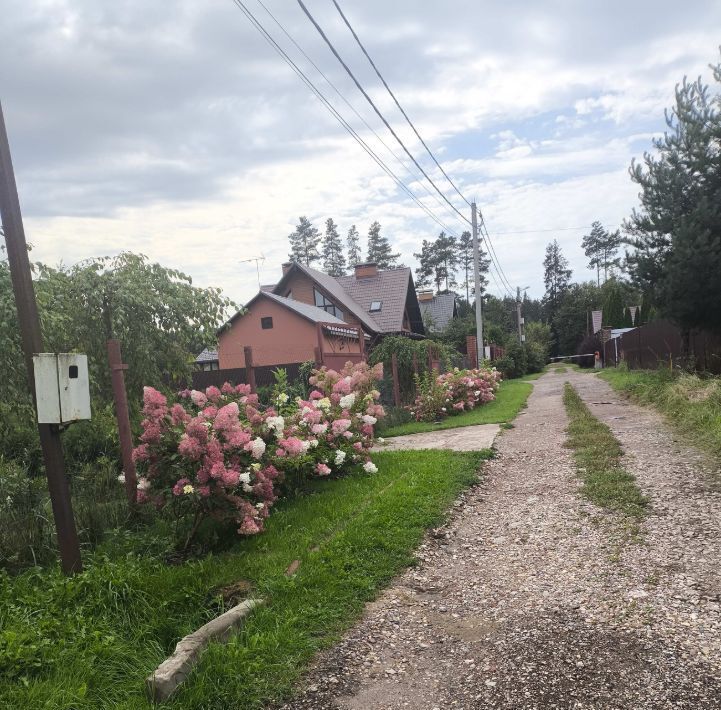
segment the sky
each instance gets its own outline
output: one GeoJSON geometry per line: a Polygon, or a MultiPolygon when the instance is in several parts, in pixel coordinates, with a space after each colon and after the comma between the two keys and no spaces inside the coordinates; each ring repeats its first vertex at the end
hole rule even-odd
{"type": "MultiPolygon", "coordinates": [[[[287,236],[303,214],[321,229],[331,216],[344,234],[355,223],[364,241],[370,222],[378,220],[405,264],[415,267],[421,240],[435,238],[441,228],[370,158],[267,43],[232,0],[176,0],[172,2],[72,0],[3,0],[0,18],[0,96],[8,130],[27,236],[34,261],[68,264],[129,249],[190,275],[196,285],[218,287],[238,303],[247,302],[258,289],[255,259],[260,257],[260,282],[275,283],[288,256],[287,236]]],[[[665,129],[664,109],[673,105],[675,85],[685,77],[712,79],[708,64],[718,62],[721,4],[715,0],[668,1],[486,0],[338,0],[341,7],[428,146],[468,201],[477,200],[508,283],[538,298],[543,294],[542,262],[546,244],[556,237],[573,270],[574,281],[592,278],[579,242],[595,219],[615,229],[639,202],[627,169],[665,129]]],[[[452,234],[468,227],[424,181],[293,0],[244,0],[245,4],[357,132],[452,234]],[[383,141],[370,131],[275,23],[269,11],[383,141]]],[[[469,218],[470,210],[435,166],[391,100],[329,0],[305,0],[308,7],[406,146],[452,203],[469,218]]],[[[492,270],[489,291],[503,294],[503,279],[492,270]]]]}

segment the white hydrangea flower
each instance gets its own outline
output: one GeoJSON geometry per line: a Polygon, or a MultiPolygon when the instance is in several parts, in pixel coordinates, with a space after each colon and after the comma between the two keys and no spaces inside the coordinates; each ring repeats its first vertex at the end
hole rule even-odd
{"type": "Polygon", "coordinates": [[[346,452],[342,451],[343,450],[339,450],[336,452],[335,459],[335,465],[338,466],[342,465],[346,457],[346,452]]]}
{"type": "Polygon", "coordinates": [[[146,478],[142,477],[138,479],[137,485],[137,489],[141,491],[146,491],[150,489],[151,485],[150,481],[146,478]]]}
{"type": "Polygon", "coordinates": [[[254,458],[260,458],[264,454],[266,449],[266,445],[263,439],[257,436],[252,442],[251,447],[251,453],[254,458]]]}
{"type": "Polygon", "coordinates": [[[285,422],[283,416],[271,416],[266,419],[266,424],[270,430],[274,430],[279,438],[282,437],[283,431],[285,426],[285,422]]]}
{"type": "Polygon", "coordinates": [[[191,494],[194,492],[194,488],[191,484],[186,484],[183,488],[183,493],[187,495],[191,494]]]}
{"type": "Polygon", "coordinates": [[[125,474],[123,471],[119,476],[118,474],[117,480],[122,484],[124,484],[126,481],[125,474]]]}
{"type": "Polygon", "coordinates": [[[256,509],[260,510],[264,508],[265,504],[261,502],[260,502],[255,505],[256,509]]]}
{"type": "Polygon", "coordinates": [[[248,472],[244,472],[239,475],[239,481],[243,483],[249,484],[251,480],[250,473],[248,472]]]}
{"type": "Polygon", "coordinates": [[[376,473],[378,470],[377,466],[371,461],[369,461],[364,464],[363,469],[368,473],[376,473]]]}
{"type": "Polygon", "coordinates": [[[242,487],[244,492],[249,493],[253,491],[253,487],[250,485],[246,483],[244,483],[242,487]]]}
{"type": "Polygon", "coordinates": [[[254,471],[260,471],[260,470],[262,467],[260,463],[255,462],[250,465],[250,468],[254,471]]]}
{"type": "Polygon", "coordinates": [[[330,409],[331,405],[331,400],[327,397],[323,398],[315,401],[317,402],[317,407],[321,409],[326,410],[330,409]]]}
{"type": "Polygon", "coordinates": [[[311,448],[315,448],[317,447],[319,442],[318,441],[317,439],[310,439],[312,440],[308,440],[308,442],[311,448]]]}
{"type": "Polygon", "coordinates": [[[289,397],[287,393],[280,393],[277,398],[277,401],[282,404],[288,403],[289,397]]]}
{"type": "Polygon", "coordinates": [[[339,404],[342,409],[351,409],[355,402],[356,398],[356,394],[351,392],[340,399],[339,404]]]}
{"type": "Polygon", "coordinates": [[[376,424],[377,420],[377,418],[367,414],[362,416],[362,420],[365,424],[372,425],[376,424]]]}

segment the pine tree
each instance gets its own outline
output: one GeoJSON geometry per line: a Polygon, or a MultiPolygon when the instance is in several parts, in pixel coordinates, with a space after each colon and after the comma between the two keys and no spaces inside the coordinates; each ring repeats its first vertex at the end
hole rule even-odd
{"type": "Polygon", "coordinates": [[[326,222],[326,229],[322,244],[323,267],[326,273],[332,276],[336,277],[344,275],[345,271],[345,258],[343,252],[343,245],[336,225],[332,218],[328,218],[326,222]]]}
{"type": "Polygon", "coordinates": [[[605,301],[603,305],[603,325],[606,327],[617,328],[624,327],[624,315],[623,296],[620,288],[615,283],[609,290],[605,301]]]}
{"type": "Polygon", "coordinates": [[[367,261],[371,263],[376,263],[380,269],[386,269],[395,266],[400,255],[392,253],[392,249],[390,243],[387,238],[380,233],[381,227],[380,222],[374,221],[369,229],[368,236],[367,261]]]}
{"type": "MultiPolygon", "coordinates": [[[[718,207],[721,190],[721,155],[718,147],[721,134],[721,95],[700,81],[689,82],[685,79],[676,89],[675,107],[666,115],[667,129],[664,136],[653,140],[654,150],[645,154],[641,163],[632,162],[631,177],[640,187],[641,208],[624,225],[635,251],[627,256],[627,264],[633,281],[652,299],[660,314],[677,322],[681,327],[686,345],[691,328],[703,328],[721,332],[721,289],[718,284],[721,271],[721,212],[718,207]]],[[[721,84],[721,63],[713,67],[714,81],[721,84]]],[[[645,317],[650,318],[652,310],[648,306],[645,317]]]]}
{"type": "Polygon", "coordinates": [[[425,288],[432,284],[435,268],[435,257],[433,243],[425,239],[422,242],[421,252],[414,253],[414,257],[418,260],[419,264],[415,271],[416,277],[415,282],[417,287],[421,288],[425,288]]]}
{"type": "Polygon", "coordinates": [[[321,240],[321,235],[319,231],[305,216],[300,216],[299,222],[294,231],[288,237],[291,247],[290,260],[310,266],[315,261],[320,260],[319,247],[321,240]]]}
{"type": "Polygon", "coordinates": [[[563,255],[559,243],[555,240],[547,245],[544,263],[544,282],[546,290],[544,298],[544,304],[548,321],[552,322],[564,294],[568,288],[571,275],[571,271],[568,267],[568,261],[563,255]]]}
{"type": "MultiPolygon", "coordinates": [[[[466,301],[470,303],[470,295],[475,294],[474,275],[473,242],[472,236],[470,231],[464,231],[458,240],[457,245],[457,256],[458,266],[462,275],[460,286],[466,290],[466,301]]],[[[486,275],[490,266],[490,259],[488,259],[486,253],[479,244],[479,277],[482,293],[488,283],[486,275]]]]}
{"type": "Polygon", "coordinates": [[[449,291],[450,287],[457,285],[455,274],[458,264],[457,247],[455,237],[445,234],[445,232],[441,232],[435,242],[434,247],[436,261],[435,274],[435,281],[437,290],[440,294],[443,286],[445,286],[445,292],[449,291]]]}
{"type": "Polygon", "coordinates": [[[600,222],[594,220],[590,234],[584,236],[582,240],[582,246],[586,255],[589,259],[589,268],[597,270],[597,285],[600,286],[600,274],[602,269],[604,274],[604,283],[609,277],[609,271],[620,264],[616,256],[621,242],[619,231],[611,232],[604,228],[600,222]]]}
{"type": "Polygon", "coordinates": [[[362,263],[362,257],[360,245],[360,237],[355,225],[354,223],[349,230],[346,238],[348,254],[347,262],[350,269],[352,269],[358,264],[362,263]]]}

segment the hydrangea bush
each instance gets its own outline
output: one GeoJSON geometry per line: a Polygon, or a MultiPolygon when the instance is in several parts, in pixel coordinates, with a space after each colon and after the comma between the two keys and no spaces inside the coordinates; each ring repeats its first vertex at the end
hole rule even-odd
{"type": "Polygon", "coordinates": [[[445,417],[473,409],[495,399],[495,394],[501,382],[501,373],[494,368],[485,368],[462,370],[457,368],[441,375],[431,374],[417,381],[418,394],[416,399],[409,409],[417,421],[435,421],[445,417]]]}
{"type": "Polygon", "coordinates": [[[161,392],[145,387],[141,443],[133,452],[139,472],[137,500],[173,515],[178,522],[189,521],[186,548],[202,521],[209,517],[235,523],[239,534],[248,535],[260,532],[278,493],[278,486],[286,476],[327,476],[346,472],[356,466],[372,474],[376,469],[368,454],[374,439],[374,425],[384,414],[374,382],[382,376],[382,367],[348,363],[340,373],[323,367],[309,378],[313,388],[308,399],[291,400],[286,392],[276,391],[273,406],[262,408],[248,385],[209,387],[204,391],[184,390],[172,404],[161,392]]]}

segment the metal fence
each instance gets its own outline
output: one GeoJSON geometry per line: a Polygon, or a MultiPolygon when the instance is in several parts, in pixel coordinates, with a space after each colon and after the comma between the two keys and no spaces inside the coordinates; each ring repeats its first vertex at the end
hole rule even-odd
{"type": "Polygon", "coordinates": [[[721,375],[721,336],[704,331],[691,331],[687,350],[684,346],[683,338],[679,328],[669,321],[659,320],[634,329],[604,343],[604,361],[606,365],[616,365],[624,361],[630,369],[654,369],[660,366],[672,366],[676,363],[682,363],[698,370],[721,375]]]}

